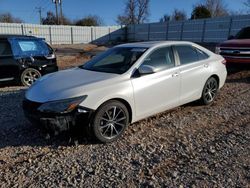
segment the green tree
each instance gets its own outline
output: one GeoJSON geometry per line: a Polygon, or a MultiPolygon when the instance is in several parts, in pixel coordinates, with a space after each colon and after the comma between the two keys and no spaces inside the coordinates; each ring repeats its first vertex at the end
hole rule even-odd
{"type": "MultiPolygon", "coordinates": [[[[42,18],[42,24],[45,25],[57,25],[57,19],[54,13],[50,11],[48,11],[47,14],[48,15],[44,18],[42,18]]],[[[61,22],[62,25],[72,25],[71,21],[63,15],[61,22]]]]}
{"type": "Polygon", "coordinates": [[[198,5],[196,6],[195,6],[193,10],[191,15],[191,19],[196,19],[209,18],[211,17],[211,13],[210,12],[206,7],[207,6],[202,5],[198,5]]]}
{"type": "Polygon", "coordinates": [[[162,16],[159,21],[162,23],[170,21],[171,18],[172,17],[167,14],[166,14],[162,16]]]}
{"type": "Polygon", "coordinates": [[[103,24],[103,22],[101,18],[99,16],[95,15],[91,15],[87,16],[81,19],[75,21],[75,25],[80,26],[99,26],[103,24]]]}
{"type": "Polygon", "coordinates": [[[44,18],[42,18],[42,24],[45,25],[57,25],[57,19],[54,13],[50,11],[48,11],[47,14],[48,15],[44,18]]]}

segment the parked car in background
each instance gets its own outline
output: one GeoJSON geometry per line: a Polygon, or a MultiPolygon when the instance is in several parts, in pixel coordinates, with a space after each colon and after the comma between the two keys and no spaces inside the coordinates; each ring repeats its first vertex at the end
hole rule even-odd
{"type": "Polygon", "coordinates": [[[128,124],[192,101],[199,100],[204,104],[210,104],[214,99],[219,89],[224,85],[227,73],[224,63],[224,58],[196,44],[189,42],[148,42],[124,44],[112,48],[79,67],[62,71],[44,76],[35,83],[30,88],[26,93],[23,105],[25,115],[33,122],[39,123],[47,128],[52,129],[59,132],[68,129],[72,126],[85,124],[91,128],[96,138],[102,142],[110,142],[115,140],[121,136],[128,124]]]}
{"type": "Polygon", "coordinates": [[[250,64],[250,27],[246,27],[242,29],[234,36],[231,36],[227,39],[230,39],[219,44],[216,48],[216,53],[222,55],[226,60],[227,65],[238,64],[250,64]]]}
{"type": "Polygon", "coordinates": [[[39,78],[43,75],[53,72],[58,71],[55,54],[52,48],[42,39],[31,36],[15,35],[0,35],[0,82],[11,81],[16,81],[20,83],[25,86],[30,86],[39,78]]]}

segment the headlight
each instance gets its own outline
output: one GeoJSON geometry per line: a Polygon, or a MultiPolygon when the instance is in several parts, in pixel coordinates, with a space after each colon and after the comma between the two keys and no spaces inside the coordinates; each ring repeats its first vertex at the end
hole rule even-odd
{"type": "Polygon", "coordinates": [[[46,56],[44,57],[49,60],[51,59],[54,59],[56,57],[54,53],[46,56]]]}
{"type": "Polygon", "coordinates": [[[217,54],[220,54],[221,50],[220,51],[220,47],[217,46],[215,50],[216,55],[217,54]]]}
{"type": "Polygon", "coordinates": [[[38,109],[40,112],[51,113],[62,113],[60,114],[72,112],[79,104],[87,98],[87,95],[83,96],[69,99],[62,100],[45,103],[38,108],[38,109]]]}

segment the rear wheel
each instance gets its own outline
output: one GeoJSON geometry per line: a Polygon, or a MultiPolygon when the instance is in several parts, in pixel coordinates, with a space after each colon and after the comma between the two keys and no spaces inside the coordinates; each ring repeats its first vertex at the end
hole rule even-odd
{"type": "Polygon", "coordinates": [[[214,101],[214,99],[218,91],[218,82],[214,77],[210,77],[207,81],[203,89],[201,100],[202,104],[208,105],[209,104],[214,101]]]}
{"type": "Polygon", "coordinates": [[[37,70],[33,68],[29,68],[25,69],[21,75],[21,81],[22,85],[27,86],[31,86],[35,81],[41,77],[41,73],[37,70]]]}
{"type": "Polygon", "coordinates": [[[127,109],[125,105],[122,103],[118,101],[110,101],[106,103],[105,103],[98,109],[96,113],[92,124],[95,137],[100,141],[106,143],[111,142],[116,140],[122,135],[126,128],[129,123],[129,114],[127,109]]]}

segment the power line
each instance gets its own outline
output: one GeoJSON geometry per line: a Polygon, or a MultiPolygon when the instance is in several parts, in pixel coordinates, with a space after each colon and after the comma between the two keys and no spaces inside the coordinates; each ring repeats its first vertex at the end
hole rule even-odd
{"type": "Polygon", "coordinates": [[[38,11],[39,15],[40,24],[42,24],[42,12],[43,8],[41,7],[36,7],[35,9],[38,11]]]}

